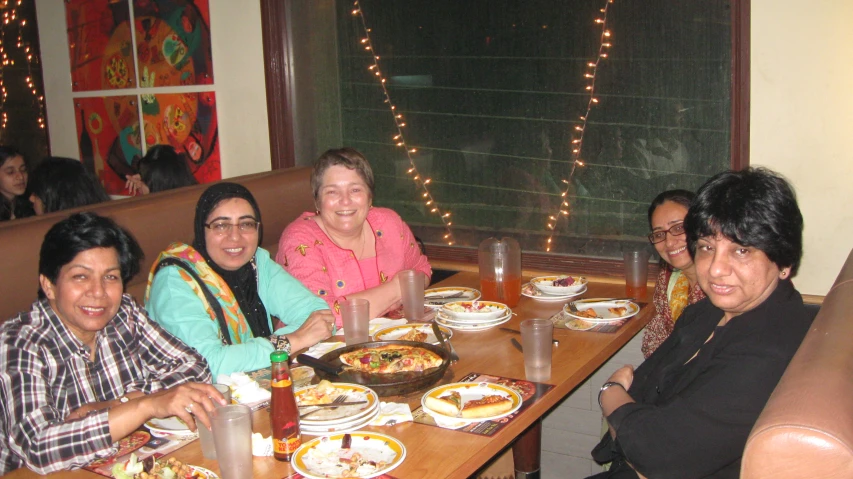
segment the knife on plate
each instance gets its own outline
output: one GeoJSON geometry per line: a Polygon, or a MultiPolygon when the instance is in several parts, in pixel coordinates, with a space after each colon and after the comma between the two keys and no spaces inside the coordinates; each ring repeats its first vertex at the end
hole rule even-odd
{"type": "Polygon", "coordinates": [[[344,365],[336,366],[333,364],[308,355],[304,353],[297,355],[296,359],[298,363],[305,365],[332,375],[339,375],[343,372],[345,367],[344,365]]]}
{"type": "MultiPolygon", "coordinates": [[[[521,334],[522,333],[518,330],[517,330],[510,328],[505,327],[501,327],[500,330],[517,334],[521,334]]],[[[552,339],[553,345],[555,346],[559,346],[559,340],[555,339],[552,339]]]]}

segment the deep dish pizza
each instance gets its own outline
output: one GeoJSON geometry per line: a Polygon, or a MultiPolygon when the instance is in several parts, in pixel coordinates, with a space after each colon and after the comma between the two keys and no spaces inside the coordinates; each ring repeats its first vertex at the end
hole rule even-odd
{"type": "Polygon", "coordinates": [[[340,355],[341,362],[359,371],[384,374],[408,371],[421,371],[440,366],[443,361],[439,355],[424,348],[402,345],[391,344],[373,348],[361,348],[340,355]]]}

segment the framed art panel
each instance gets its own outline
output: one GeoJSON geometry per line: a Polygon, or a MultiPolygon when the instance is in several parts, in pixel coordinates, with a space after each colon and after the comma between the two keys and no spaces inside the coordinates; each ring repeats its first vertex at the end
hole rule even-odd
{"type": "Polygon", "coordinates": [[[128,2],[109,0],[66,0],[66,22],[68,38],[73,92],[135,88],[135,76],[128,2]]]}

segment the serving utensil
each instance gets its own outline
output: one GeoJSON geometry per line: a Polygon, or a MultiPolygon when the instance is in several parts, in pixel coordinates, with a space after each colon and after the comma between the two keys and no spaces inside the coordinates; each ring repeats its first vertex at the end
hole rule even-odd
{"type": "Polygon", "coordinates": [[[341,364],[340,366],[331,363],[308,355],[303,353],[296,356],[296,360],[301,364],[314,368],[315,372],[318,370],[331,375],[338,376],[344,371],[345,365],[341,364]]]}
{"type": "MultiPolygon", "coordinates": [[[[319,408],[300,415],[300,420],[308,416],[320,411],[322,407],[327,407],[336,408],[340,406],[348,404],[346,401],[347,395],[343,394],[335,398],[332,403],[326,404],[311,405],[299,406],[297,407],[304,407],[313,406],[319,408]]],[[[361,401],[360,404],[367,403],[367,401],[361,401]]]]}
{"type": "Polygon", "coordinates": [[[455,293],[449,294],[436,293],[430,294],[425,295],[425,299],[433,300],[440,299],[444,299],[457,298],[462,297],[465,293],[464,289],[455,293]]]}
{"type": "Polygon", "coordinates": [[[617,302],[636,301],[636,299],[632,297],[625,297],[621,298],[596,299],[580,299],[572,302],[569,304],[578,303],[588,303],[611,302],[617,302]]]}
{"type": "Polygon", "coordinates": [[[452,345],[444,336],[442,331],[437,323],[433,322],[432,325],[432,330],[442,346],[450,352],[450,357],[451,361],[458,361],[460,357],[456,353],[452,345]]]}
{"type": "Polygon", "coordinates": [[[345,400],[338,401],[338,400],[345,397],[341,396],[331,403],[321,404],[311,404],[299,405],[296,407],[303,408],[315,407],[318,408],[333,408],[341,406],[368,404],[368,401],[343,401],[345,400]]]}
{"type": "MultiPolygon", "coordinates": [[[[522,333],[518,330],[514,329],[505,327],[501,327],[500,330],[517,334],[521,334],[522,333]]],[[[554,346],[559,346],[559,340],[555,339],[551,339],[554,346]]]]}
{"type": "Polygon", "coordinates": [[[512,344],[518,351],[523,353],[523,348],[519,341],[513,337],[512,339],[511,337],[511,342],[512,344]]]}

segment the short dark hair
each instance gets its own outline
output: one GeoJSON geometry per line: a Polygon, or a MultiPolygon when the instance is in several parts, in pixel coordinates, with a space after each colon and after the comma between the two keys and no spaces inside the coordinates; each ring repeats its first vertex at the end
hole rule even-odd
{"type": "Polygon", "coordinates": [[[787,180],[780,175],[766,168],[750,168],[742,171],[728,171],[715,175],[699,189],[685,219],[688,248],[691,256],[695,256],[696,244],[699,238],[720,234],[738,244],[759,249],[780,268],[790,267],[792,276],[797,272],[802,256],[802,242],[803,218],[797,203],[795,192],[787,180]]]}
{"type": "Polygon", "coordinates": [[[374,195],[374,176],[371,167],[363,154],[351,147],[346,147],[338,149],[330,149],[325,152],[314,162],[313,169],[311,176],[311,184],[315,201],[319,200],[319,190],[322,185],[323,177],[327,169],[333,166],[340,165],[355,171],[360,176],[367,186],[371,199],[374,195]]]}
{"type": "Polygon", "coordinates": [[[111,200],[104,189],[94,176],[87,172],[81,162],[70,158],[54,157],[47,157],[29,175],[29,186],[31,193],[38,197],[44,205],[44,212],[48,213],[102,202],[111,200]]]}
{"type": "Polygon", "coordinates": [[[691,203],[696,195],[692,191],[681,189],[675,189],[671,190],[665,191],[656,196],[650,205],[648,211],[648,221],[651,228],[652,217],[655,210],[666,201],[670,201],[681,205],[689,209],[691,203]]]}
{"type": "Polygon", "coordinates": [[[0,145],[0,168],[7,161],[18,156],[23,157],[23,154],[16,148],[12,146],[4,145],[0,145]]]}
{"type": "Polygon", "coordinates": [[[140,160],[138,168],[142,180],[148,187],[151,193],[198,184],[191,171],[186,158],[184,154],[179,154],[171,145],[155,145],[149,149],[144,157],[140,160]]]}
{"type": "Polygon", "coordinates": [[[74,214],[52,226],[45,236],[40,250],[39,263],[39,273],[55,284],[62,267],[70,263],[79,253],[96,248],[112,248],[116,250],[119,260],[122,281],[125,286],[139,271],[144,254],[140,246],[133,236],[111,219],[89,212],[74,214]]]}

